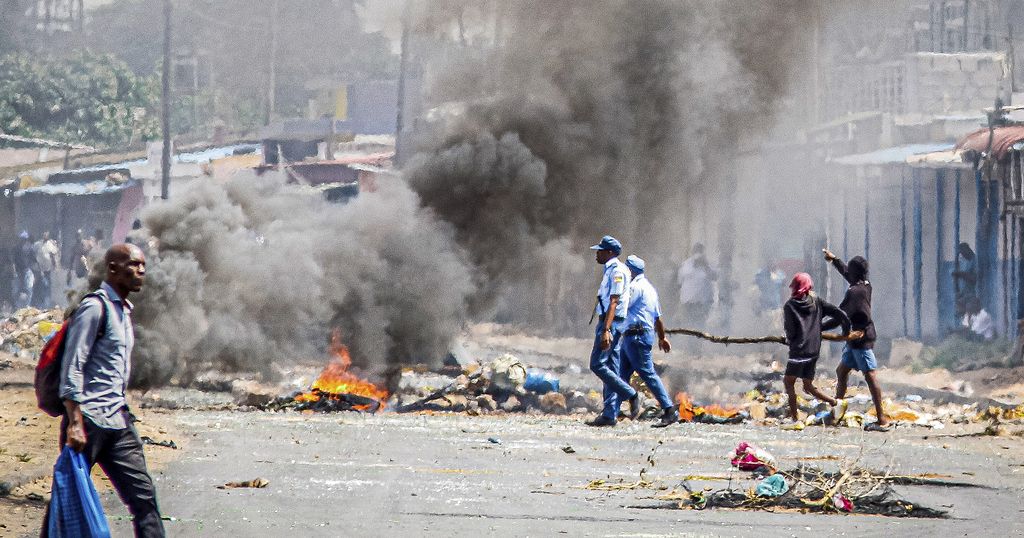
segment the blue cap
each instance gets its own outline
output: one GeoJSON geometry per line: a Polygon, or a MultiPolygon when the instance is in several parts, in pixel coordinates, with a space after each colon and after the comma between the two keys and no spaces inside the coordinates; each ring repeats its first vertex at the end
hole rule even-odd
{"type": "Polygon", "coordinates": [[[607,250],[611,251],[616,255],[620,255],[622,248],[621,243],[616,239],[609,235],[604,236],[599,244],[590,247],[591,250],[607,250]]]}
{"type": "Polygon", "coordinates": [[[627,267],[636,273],[643,273],[645,268],[645,261],[641,258],[635,255],[631,255],[627,257],[626,262],[627,267]]]}

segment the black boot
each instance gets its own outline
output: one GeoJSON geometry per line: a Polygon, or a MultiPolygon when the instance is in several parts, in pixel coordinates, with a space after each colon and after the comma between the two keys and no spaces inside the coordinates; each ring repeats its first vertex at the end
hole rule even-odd
{"type": "Polygon", "coordinates": [[[680,419],[677,407],[671,407],[666,409],[665,409],[660,421],[651,427],[662,428],[679,422],[680,419]]]}
{"type": "Polygon", "coordinates": [[[597,427],[606,427],[615,426],[617,422],[615,419],[606,417],[603,415],[598,415],[597,417],[584,423],[588,426],[597,427]]]}

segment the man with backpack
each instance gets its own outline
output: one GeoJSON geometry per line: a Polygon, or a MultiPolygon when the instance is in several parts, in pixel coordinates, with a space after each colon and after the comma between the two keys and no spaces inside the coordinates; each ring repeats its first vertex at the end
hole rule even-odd
{"type": "MultiPolygon", "coordinates": [[[[127,408],[126,393],[131,367],[131,353],[135,338],[131,318],[132,305],[127,299],[129,293],[141,291],[145,275],[145,257],[137,245],[119,244],[111,247],[105,254],[106,275],[100,287],[86,296],[75,310],[63,335],[63,353],[60,364],[59,391],[65,410],[61,427],[61,444],[83,453],[89,466],[99,464],[133,516],[135,536],[160,538],[165,535],[156,499],[155,487],[147,469],[141,440],[133,424],[134,418],[127,408]]],[[[43,536],[47,533],[49,510],[43,525],[43,536]]]]}

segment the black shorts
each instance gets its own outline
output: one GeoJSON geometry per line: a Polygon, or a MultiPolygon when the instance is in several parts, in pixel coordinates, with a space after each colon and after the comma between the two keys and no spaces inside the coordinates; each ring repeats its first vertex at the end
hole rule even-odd
{"type": "Polygon", "coordinates": [[[817,358],[812,359],[799,362],[794,362],[791,358],[787,363],[784,375],[787,376],[792,376],[803,379],[812,379],[815,377],[817,358]]]}

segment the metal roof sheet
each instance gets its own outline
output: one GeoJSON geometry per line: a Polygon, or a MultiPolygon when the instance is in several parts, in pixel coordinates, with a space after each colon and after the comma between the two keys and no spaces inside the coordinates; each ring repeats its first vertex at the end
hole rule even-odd
{"type": "Polygon", "coordinates": [[[929,144],[913,144],[886,148],[860,154],[848,155],[832,159],[831,162],[844,165],[857,166],[873,165],[902,164],[906,163],[911,156],[953,149],[954,145],[950,143],[933,143],[929,144]]]}

